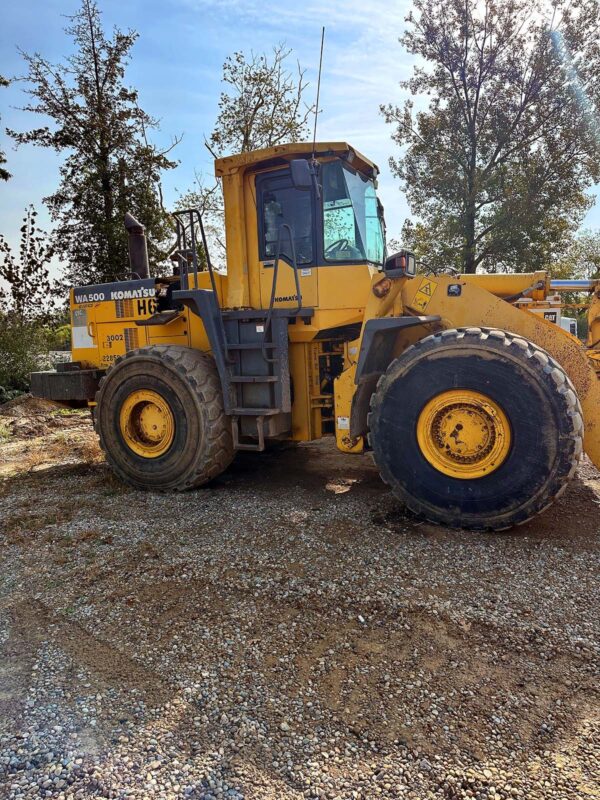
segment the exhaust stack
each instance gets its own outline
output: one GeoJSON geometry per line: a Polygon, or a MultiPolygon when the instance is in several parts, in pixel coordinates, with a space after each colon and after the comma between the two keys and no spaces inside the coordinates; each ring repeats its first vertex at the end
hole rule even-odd
{"type": "Polygon", "coordinates": [[[145,227],[134,218],[130,213],[126,213],[125,218],[125,227],[128,233],[128,243],[129,259],[131,271],[142,279],[150,277],[148,254],[145,233],[145,227]]]}

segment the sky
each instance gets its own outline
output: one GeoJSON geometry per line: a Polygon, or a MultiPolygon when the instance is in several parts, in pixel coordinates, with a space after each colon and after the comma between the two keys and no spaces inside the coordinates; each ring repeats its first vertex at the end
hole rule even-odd
{"type": "MultiPolygon", "coordinates": [[[[127,82],[138,89],[141,108],[160,120],[160,131],[153,134],[155,144],[166,147],[174,136],[184,136],[172,155],[180,164],[165,174],[163,187],[167,207],[192,186],[196,172],[210,178],[213,173],[212,158],[203,145],[204,137],[210,135],[217,113],[223,60],[235,50],[263,52],[284,41],[307,71],[309,104],[315,101],[321,26],[326,27],[318,132],[319,140],[345,140],[378,164],[381,171],[378,192],[385,207],[388,235],[397,238],[410,211],[398,183],[389,170],[388,159],[398,151],[390,136],[392,131],[379,112],[380,103],[402,103],[406,96],[398,83],[409,76],[414,62],[398,43],[411,0],[302,0],[127,0],[98,0],[106,30],[134,28],[139,34],[126,75],[127,82]]],[[[7,154],[12,180],[0,184],[0,232],[16,243],[24,207],[33,202],[38,209],[42,226],[51,227],[41,199],[55,190],[59,179],[59,156],[44,149],[26,145],[15,150],[3,129],[23,130],[42,123],[34,115],[18,110],[24,101],[21,83],[0,90],[1,147],[7,154]]],[[[23,61],[17,49],[39,53],[55,63],[69,53],[70,41],[63,31],[66,16],[77,10],[79,0],[25,0],[4,5],[0,14],[0,73],[9,78],[23,73],[23,61]]],[[[583,227],[600,227],[600,207],[598,203],[587,215],[583,227]]]]}

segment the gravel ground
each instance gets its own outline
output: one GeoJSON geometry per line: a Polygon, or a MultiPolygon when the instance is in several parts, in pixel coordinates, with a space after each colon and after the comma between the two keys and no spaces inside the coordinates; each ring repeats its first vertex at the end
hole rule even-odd
{"type": "Polygon", "coordinates": [[[238,457],[232,468],[209,488],[178,496],[151,495],[127,489],[112,477],[101,458],[86,417],[38,411],[33,423],[4,416],[0,469],[0,794],[4,798],[190,798],[208,800],[327,798],[343,800],[382,798],[600,799],[599,609],[600,473],[584,462],[577,480],[553,510],[514,532],[490,536],[451,531],[420,522],[399,508],[366,457],[341,455],[327,442],[238,457]]]}

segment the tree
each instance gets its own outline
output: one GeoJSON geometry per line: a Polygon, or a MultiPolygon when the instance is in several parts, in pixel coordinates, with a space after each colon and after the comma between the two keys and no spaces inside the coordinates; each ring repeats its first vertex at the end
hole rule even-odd
{"type": "Polygon", "coordinates": [[[295,76],[287,67],[287,61],[292,51],[281,44],[273,48],[273,55],[251,53],[249,57],[241,52],[236,52],[224,60],[222,81],[229,87],[220,95],[219,112],[214,129],[210,137],[209,148],[213,154],[231,152],[239,153],[268,147],[285,142],[304,140],[308,132],[307,120],[314,108],[304,103],[303,95],[308,85],[304,78],[305,72],[298,62],[295,76]]]}
{"type": "Polygon", "coordinates": [[[30,205],[24,213],[18,254],[14,254],[5,237],[0,234],[0,403],[7,401],[16,394],[29,389],[29,373],[42,367],[49,351],[55,343],[53,328],[60,316],[53,307],[53,295],[49,272],[49,266],[52,256],[52,248],[47,236],[36,224],[37,211],[30,205]]]}
{"type": "MultiPolygon", "coordinates": [[[[564,279],[600,279],[600,230],[584,229],[576,234],[562,257],[549,267],[553,278],[564,279]]],[[[587,336],[588,330],[587,308],[583,309],[577,308],[578,304],[589,302],[590,297],[580,293],[572,292],[562,293],[562,301],[567,307],[562,312],[567,316],[575,317],[578,321],[578,336],[583,339],[587,336]]]]}
{"type": "MultiPolygon", "coordinates": [[[[403,181],[412,212],[420,218],[418,225],[405,225],[404,236],[421,249],[421,256],[434,267],[457,266],[468,273],[484,266],[488,271],[542,268],[564,248],[591,202],[584,191],[600,177],[599,154],[578,94],[571,87],[544,18],[544,8],[534,0],[447,0],[414,0],[415,12],[406,17],[409,26],[400,43],[425,64],[415,66],[411,78],[400,85],[413,96],[427,96],[428,106],[416,111],[411,98],[401,107],[381,106],[386,121],[396,127],[392,139],[406,151],[390,162],[392,170],[403,181]]],[[[597,44],[598,0],[579,0],[572,4],[555,0],[553,26],[561,31],[567,49],[573,54],[583,95],[597,105],[600,89],[597,78],[600,55],[597,44]]]]}
{"type": "Polygon", "coordinates": [[[556,264],[552,270],[552,275],[558,278],[595,279],[600,278],[600,230],[585,229],[578,232],[563,257],[556,264]]]}
{"type": "MultiPolygon", "coordinates": [[[[0,180],[7,181],[12,175],[2,166],[7,163],[6,158],[4,151],[0,150],[0,180]]],[[[9,81],[0,74],[0,87],[6,87],[9,85],[9,81]]]]}
{"type": "MultiPolygon", "coordinates": [[[[239,153],[305,139],[308,133],[307,119],[314,109],[303,101],[308,86],[304,78],[305,72],[297,62],[295,74],[286,67],[292,51],[281,44],[273,48],[273,56],[252,53],[248,56],[241,52],[236,52],[224,60],[222,81],[229,88],[221,94],[217,119],[213,131],[205,144],[215,158],[232,152],[239,153]]],[[[225,265],[224,205],[220,182],[208,184],[197,174],[194,187],[181,195],[176,204],[178,208],[198,208],[201,212],[213,264],[219,268],[225,265]]]]}
{"type": "Polygon", "coordinates": [[[36,320],[42,320],[48,317],[52,306],[52,289],[49,273],[49,267],[53,251],[47,236],[36,224],[37,213],[31,204],[26,210],[23,219],[18,256],[14,255],[11,247],[5,237],[0,234],[0,278],[7,286],[6,290],[0,286],[0,301],[3,311],[21,323],[36,320]]]}
{"type": "Polygon", "coordinates": [[[137,91],[124,84],[125,69],[138,33],[114,29],[111,39],[106,36],[95,0],[82,0],[81,8],[70,20],[66,33],[73,38],[75,53],[56,66],[38,54],[22,53],[28,68],[26,79],[31,100],[24,110],[49,117],[54,124],[22,132],[9,131],[18,143],[51,148],[66,156],[60,169],[61,181],[56,193],[44,199],[56,224],[53,241],[56,254],[68,264],[65,277],[68,282],[76,284],[110,281],[128,272],[127,239],[123,224],[124,213],[130,210],[147,228],[151,260],[163,258],[162,245],[168,233],[168,222],[160,200],[160,173],[176,165],[166,157],[169,150],[160,151],[148,142],[147,131],[157,127],[157,122],[139,107],[137,91]]]}

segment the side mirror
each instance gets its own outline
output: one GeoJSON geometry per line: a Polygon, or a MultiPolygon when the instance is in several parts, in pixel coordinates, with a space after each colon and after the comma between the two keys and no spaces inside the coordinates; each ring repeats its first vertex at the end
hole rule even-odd
{"type": "Polygon", "coordinates": [[[309,161],[305,159],[293,159],[290,163],[292,182],[295,189],[311,189],[313,185],[313,175],[309,161]]]}
{"type": "Polygon", "coordinates": [[[402,250],[390,256],[385,260],[384,271],[387,276],[393,278],[406,276],[413,277],[416,273],[416,259],[413,253],[407,250],[402,250]]]}

